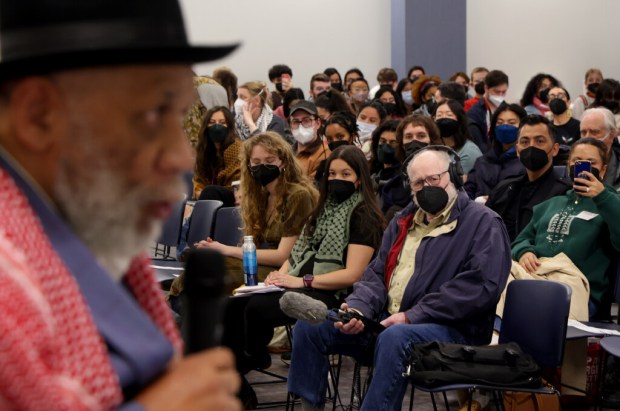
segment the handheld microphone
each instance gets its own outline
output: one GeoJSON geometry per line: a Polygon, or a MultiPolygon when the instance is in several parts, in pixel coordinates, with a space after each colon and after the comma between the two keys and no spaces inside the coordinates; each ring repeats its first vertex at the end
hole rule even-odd
{"type": "Polygon", "coordinates": [[[222,329],[221,319],[223,314],[224,301],[223,292],[227,279],[224,257],[217,251],[206,249],[194,249],[188,255],[186,265],[184,285],[182,334],[186,347],[186,354],[193,353],[219,345],[221,341],[222,329]]]}
{"type": "Polygon", "coordinates": [[[346,323],[355,318],[361,321],[364,325],[364,329],[373,334],[378,334],[386,328],[378,322],[365,317],[353,311],[346,311],[336,308],[328,310],[326,304],[321,301],[312,298],[304,294],[296,292],[285,292],[279,301],[281,310],[288,316],[299,320],[303,320],[313,324],[318,324],[326,320],[346,323]]]}

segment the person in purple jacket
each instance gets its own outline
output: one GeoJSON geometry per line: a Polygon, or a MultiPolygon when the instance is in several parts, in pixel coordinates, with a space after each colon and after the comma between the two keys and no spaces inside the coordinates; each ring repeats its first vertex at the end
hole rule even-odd
{"type": "MultiPolygon", "coordinates": [[[[374,375],[361,410],[400,410],[408,382],[402,375],[412,348],[417,343],[439,341],[480,345],[489,343],[492,333],[495,308],[505,284],[511,265],[510,245],[505,227],[497,214],[485,207],[473,202],[462,189],[462,172],[457,154],[445,146],[429,146],[419,151],[407,167],[414,202],[394,217],[384,235],[380,252],[367,268],[342,307],[379,321],[387,328],[376,337],[374,352],[374,375]]],[[[346,324],[326,321],[316,326],[300,320],[295,327],[291,368],[289,372],[289,391],[301,397],[303,410],[320,410],[324,407],[329,365],[328,354],[339,353],[359,357],[367,351],[375,338],[365,331],[362,321],[354,319],[346,324]]]]}

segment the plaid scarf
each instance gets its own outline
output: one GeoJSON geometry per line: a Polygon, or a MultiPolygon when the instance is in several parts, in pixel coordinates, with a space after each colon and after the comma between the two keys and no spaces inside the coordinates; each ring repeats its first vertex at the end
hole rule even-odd
{"type": "Polygon", "coordinates": [[[310,237],[305,234],[305,227],[295,244],[289,258],[289,275],[302,276],[310,273],[301,273],[300,271],[308,261],[314,260],[312,275],[317,275],[339,270],[344,268],[343,253],[349,241],[350,218],[353,211],[362,200],[362,194],[357,190],[353,195],[339,205],[329,197],[325,203],[323,211],[319,216],[313,233],[310,237]]]}
{"type": "MultiPolygon", "coordinates": [[[[107,348],[99,333],[86,303],[74,278],[56,252],[24,195],[4,169],[0,169],[0,299],[0,332],[2,336],[0,347],[0,408],[27,410],[101,410],[114,409],[123,401],[121,388],[108,356],[107,348]]],[[[182,348],[182,343],[155,279],[148,256],[144,253],[133,261],[124,280],[141,308],[170,340],[179,353],[182,348]]]]}
{"type": "MultiPolygon", "coordinates": [[[[273,111],[268,105],[264,105],[260,115],[255,123],[257,127],[257,129],[254,133],[261,133],[266,131],[273,118],[273,111]]],[[[237,113],[235,117],[236,130],[241,140],[244,141],[250,138],[252,135],[248,127],[245,123],[243,116],[243,113],[237,113]]]]}

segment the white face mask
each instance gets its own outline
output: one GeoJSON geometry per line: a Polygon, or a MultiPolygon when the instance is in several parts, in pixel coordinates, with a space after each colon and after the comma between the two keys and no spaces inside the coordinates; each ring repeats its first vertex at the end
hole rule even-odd
{"type": "Polygon", "coordinates": [[[300,125],[297,129],[293,129],[292,132],[294,139],[300,144],[305,145],[313,141],[315,137],[315,131],[313,126],[307,127],[300,125]]]}
{"type": "Polygon", "coordinates": [[[500,104],[505,101],[505,97],[501,96],[491,95],[489,95],[488,99],[495,107],[499,107],[500,104]]]}
{"type": "Polygon", "coordinates": [[[359,121],[357,121],[357,124],[359,132],[358,135],[361,143],[363,143],[369,140],[372,136],[373,131],[376,129],[376,125],[374,125],[367,123],[359,121]]]}
{"type": "Polygon", "coordinates": [[[246,103],[245,101],[240,98],[239,98],[235,101],[234,106],[234,110],[236,114],[238,114],[242,115],[243,113],[243,108],[246,103]]]}
{"type": "Polygon", "coordinates": [[[411,91],[405,91],[401,93],[402,98],[404,103],[408,105],[412,105],[414,101],[413,100],[411,93],[411,91]]]}

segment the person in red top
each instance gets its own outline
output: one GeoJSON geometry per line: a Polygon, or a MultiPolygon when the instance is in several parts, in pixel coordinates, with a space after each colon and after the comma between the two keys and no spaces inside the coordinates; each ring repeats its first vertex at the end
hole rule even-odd
{"type": "Polygon", "coordinates": [[[473,90],[473,97],[466,100],[464,106],[465,112],[469,111],[470,108],[481,99],[484,93],[484,82],[485,78],[489,71],[484,67],[477,67],[472,70],[470,78],[470,85],[473,90]]]}

